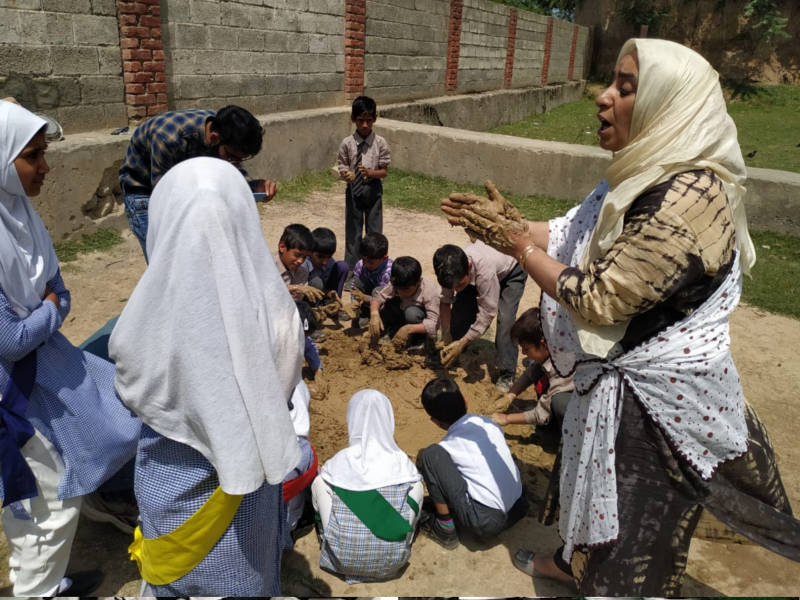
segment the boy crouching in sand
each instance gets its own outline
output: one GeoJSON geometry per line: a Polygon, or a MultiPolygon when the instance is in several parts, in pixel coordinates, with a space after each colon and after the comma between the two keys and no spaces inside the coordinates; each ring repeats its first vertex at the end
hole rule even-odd
{"type": "Polygon", "coordinates": [[[439,314],[440,287],[433,281],[423,278],[421,265],[414,257],[402,256],[394,260],[392,265],[389,285],[373,293],[370,310],[370,334],[374,340],[385,330],[387,336],[393,339],[396,347],[401,350],[408,344],[413,348],[423,344],[427,335],[435,340],[439,314]]]}
{"type": "Polygon", "coordinates": [[[417,465],[426,485],[436,512],[423,512],[420,523],[420,531],[447,549],[454,549],[459,544],[459,533],[468,532],[480,539],[490,538],[511,526],[524,516],[527,506],[520,474],[505,440],[502,430],[487,417],[467,413],[467,404],[456,383],[447,378],[437,378],[427,383],[422,393],[422,403],[432,422],[448,432],[441,441],[421,450],[417,458],[417,465]]]}

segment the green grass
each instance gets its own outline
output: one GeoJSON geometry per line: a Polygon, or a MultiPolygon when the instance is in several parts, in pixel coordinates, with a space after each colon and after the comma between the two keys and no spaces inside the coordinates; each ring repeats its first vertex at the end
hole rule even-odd
{"type": "MultiPolygon", "coordinates": [[[[747,95],[733,94],[728,104],[728,111],[736,124],[740,146],[747,166],[800,172],[800,86],[753,86],[747,95]],[[754,152],[754,156],[746,156],[754,152]]],[[[596,113],[598,109],[591,98],[584,99],[563,105],[545,114],[533,115],[522,121],[493,128],[491,132],[545,140],[591,145],[598,145],[596,113]]]]}
{"type": "Polygon", "coordinates": [[[750,304],[775,313],[800,318],[800,244],[800,238],[772,232],[757,231],[751,232],[757,255],[757,261],[751,272],[751,277],[744,277],[743,300],[750,304]]]}
{"type": "Polygon", "coordinates": [[[278,203],[289,202],[296,202],[304,200],[308,195],[314,191],[325,191],[330,189],[335,185],[338,180],[327,170],[307,172],[291,179],[279,182],[278,187],[278,192],[272,202],[278,203]]]}
{"type": "Polygon", "coordinates": [[[79,239],[70,241],[54,243],[54,248],[60,263],[67,263],[76,260],[80,254],[95,251],[103,251],[108,249],[121,242],[122,238],[117,231],[110,229],[100,229],[95,232],[88,234],[83,234],[79,239]]]}
{"type": "MultiPolygon", "coordinates": [[[[444,178],[429,176],[393,169],[384,181],[384,204],[390,207],[442,215],[439,207],[441,199],[446,197],[452,192],[465,192],[486,195],[483,186],[467,184],[458,184],[444,178]]],[[[516,205],[529,220],[546,220],[565,212],[575,204],[571,201],[559,200],[543,196],[526,196],[504,193],[505,197],[516,205]]]]}

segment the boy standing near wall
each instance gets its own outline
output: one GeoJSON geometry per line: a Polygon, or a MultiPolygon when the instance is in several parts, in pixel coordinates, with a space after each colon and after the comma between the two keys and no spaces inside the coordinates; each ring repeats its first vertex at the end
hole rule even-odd
{"type": "Polygon", "coordinates": [[[351,121],[356,125],[356,131],[344,139],[340,145],[337,160],[337,169],[341,178],[347,181],[345,213],[346,224],[345,260],[351,270],[359,258],[359,248],[363,232],[368,233],[382,233],[382,179],[386,177],[391,159],[389,146],[385,139],[374,132],[373,127],[377,117],[377,107],[374,99],[364,96],[360,96],[353,101],[351,112],[351,121]]]}

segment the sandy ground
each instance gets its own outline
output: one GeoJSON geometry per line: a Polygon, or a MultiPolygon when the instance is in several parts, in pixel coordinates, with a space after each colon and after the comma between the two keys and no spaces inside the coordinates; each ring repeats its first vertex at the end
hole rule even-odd
{"type": "MultiPolygon", "coordinates": [[[[500,537],[494,546],[485,547],[469,542],[449,552],[423,537],[416,541],[410,563],[402,575],[393,581],[353,586],[319,568],[319,550],[314,534],[303,536],[284,558],[283,594],[297,596],[567,596],[570,590],[547,579],[529,577],[513,568],[509,557],[521,546],[551,553],[560,543],[555,527],[542,527],[535,518],[554,459],[552,438],[532,436],[528,426],[506,427],[507,438],[523,474],[530,503],[528,516],[500,537]]],[[[793,504],[800,507],[800,452],[794,436],[800,413],[795,391],[800,388],[800,366],[793,349],[800,347],[800,322],[741,305],[732,318],[733,351],[746,393],[769,429],[787,490],[793,504]]],[[[352,393],[367,386],[377,388],[391,399],[396,414],[396,440],[414,458],[419,449],[439,439],[443,433],[428,420],[418,401],[422,386],[438,373],[425,366],[421,357],[405,370],[390,370],[382,365],[368,368],[361,364],[358,335],[327,322],[327,340],[320,345],[330,388],[327,399],[311,404],[311,439],[323,461],[339,450],[346,439],[345,407],[352,393]]],[[[682,596],[791,596],[800,589],[800,566],[756,546],[694,538],[682,596]]],[[[72,293],[73,309],[62,331],[77,344],[121,311],[145,266],[136,240],[126,232],[125,242],[106,252],[87,255],[64,267],[64,278],[72,293]]],[[[97,595],[138,595],[140,581],[134,564],[127,560],[128,537],[110,526],[82,520],[73,549],[70,570],[102,567],[107,576],[97,595]]],[[[383,217],[392,256],[411,254],[421,261],[425,276],[433,276],[431,261],[434,250],[443,243],[467,244],[463,231],[452,228],[439,216],[387,209],[383,217]]],[[[342,256],[344,213],[343,188],[331,193],[316,193],[304,203],[266,205],[261,208],[262,226],[269,246],[274,249],[284,225],[298,221],[312,228],[324,225],[336,230],[342,256]]],[[[457,379],[474,412],[488,411],[494,392],[490,377],[494,345],[484,340],[474,344],[450,374],[457,379]]],[[[0,595],[9,595],[5,542],[0,549],[0,595]]],[[[529,279],[520,309],[537,304],[539,291],[529,279]]]]}

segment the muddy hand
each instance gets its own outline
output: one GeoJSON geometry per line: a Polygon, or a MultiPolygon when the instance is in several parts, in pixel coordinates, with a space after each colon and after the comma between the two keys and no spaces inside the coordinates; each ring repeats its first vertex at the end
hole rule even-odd
{"type": "Polygon", "coordinates": [[[380,336],[384,329],[384,325],[378,312],[372,312],[370,316],[369,331],[371,338],[376,339],[380,336]]]}
{"type": "Polygon", "coordinates": [[[316,303],[324,298],[324,292],[321,290],[312,286],[305,284],[299,284],[295,286],[295,290],[303,294],[308,301],[312,303],[316,303]]]}
{"type": "Polygon", "coordinates": [[[396,333],[392,341],[395,347],[398,351],[404,349],[413,330],[413,325],[407,324],[400,328],[396,333]]]}
{"type": "Polygon", "coordinates": [[[491,181],[486,181],[485,186],[488,197],[482,197],[471,194],[454,193],[441,202],[441,208],[448,216],[448,222],[454,225],[463,227],[470,236],[480,239],[489,245],[503,252],[512,253],[515,247],[514,241],[527,231],[527,223],[517,208],[506,200],[491,181]]]}
{"type": "Polygon", "coordinates": [[[323,400],[327,396],[329,388],[328,382],[323,375],[321,370],[316,372],[316,373],[313,381],[309,382],[308,387],[312,400],[323,400]]]}
{"type": "Polygon", "coordinates": [[[451,366],[463,351],[464,344],[459,340],[449,344],[440,350],[440,358],[442,366],[447,367],[451,366]]]}
{"type": "Polygon", "coordinates": [[[495,399],[495,403],[492,409],[493,412],[501,412],[507,409],[510,404],[516,399],[516,395],[512,392],[508,392],[499,396],[495,399]]]}
{"type": "Polygon", "coordinates": [[[354,299],[359,302],[370,302],[371,298],[370,296],[366,294],[362,291],[357,288],[353,287],[350,291],[354,299]]]}

